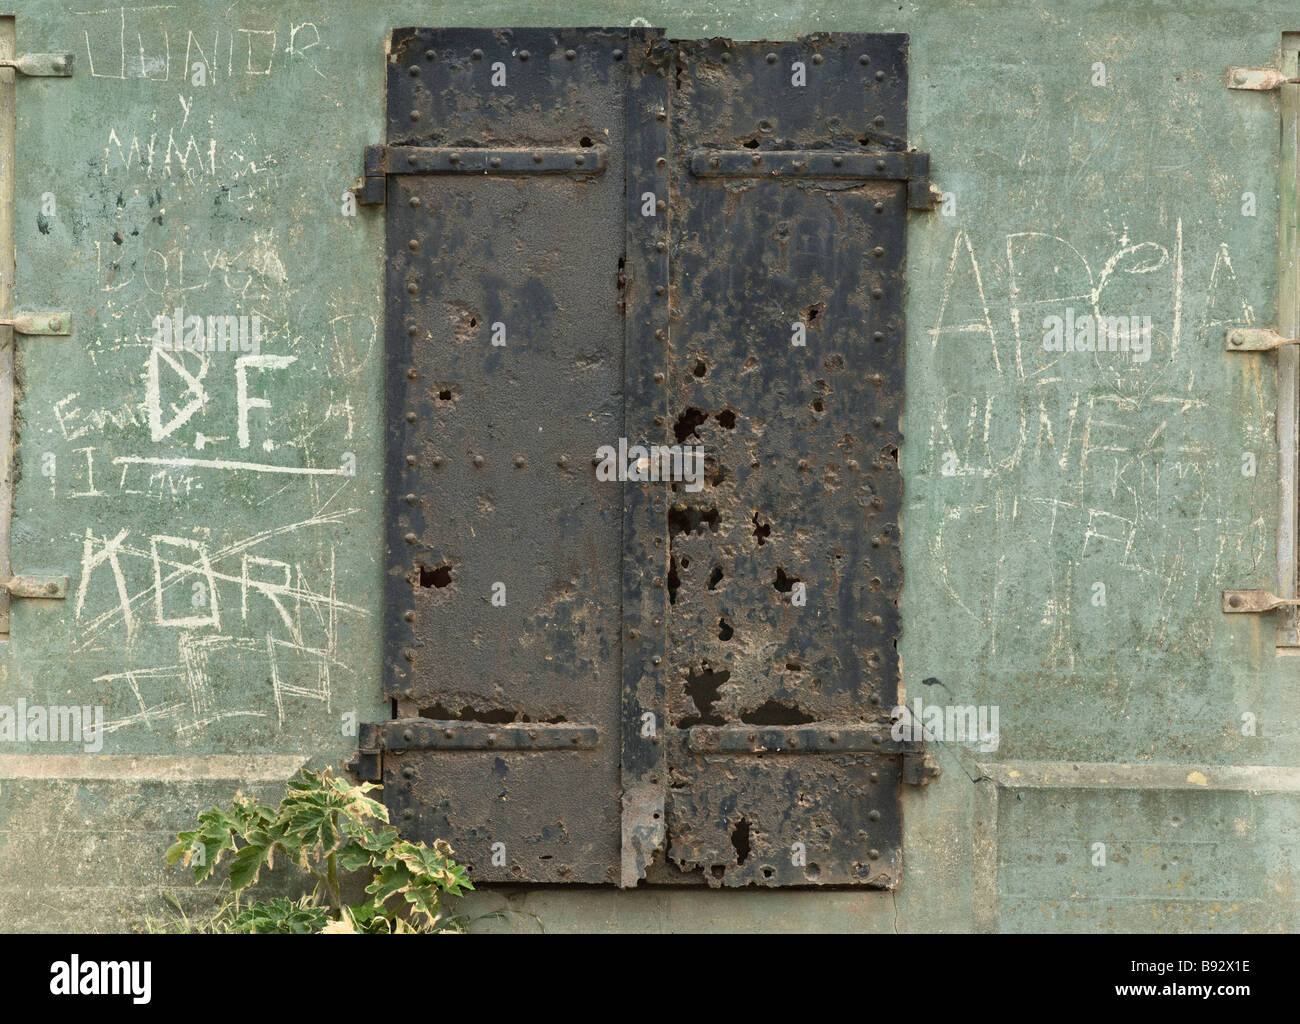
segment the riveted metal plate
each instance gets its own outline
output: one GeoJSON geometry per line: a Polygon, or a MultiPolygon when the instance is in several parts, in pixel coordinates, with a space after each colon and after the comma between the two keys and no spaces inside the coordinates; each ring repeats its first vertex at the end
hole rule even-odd
{"type": "Polygon", "coordinates": [[[456,750],[552,750],[593,749],[599,745],[599,732],[595,727],[579,725],[557,725],[541,723],[522,725],[490,725],[470,722],[417,719],[385,723],[382,736],[383,749],[394,751],[441,749],[456,750]]]}
{"type": "Polygon", "coordinates": [[[675,486],[669,516],[670,552],[668,857],[677,868],[722,886],[862,884],[890,888],[900,879],[900,758],[818,752],[799,757],[772,757],[743,738],[762,727],[815,726],[816,733],[784,732],[782,750],[811,737],[889,735],[888,713],[898,700],[898,600],[902,579],[898,526],[902,486],[898,459],[903,381],[903,292],[907,47],[906,36],[834,34],[783,43],[682,42],[673,117],[671,300],[677,319],[671,332],[669,421],[677,441],[704,446],[708,467],[701,491],[675,486]],[[744,168],[738,149],[781,172],[757,177],[701,176],[701,152],[720,150],[718,171],[744,168]],[[826,180],[838,154],[854,172],[885,164],[880,180],[826,180]],[[717,727],[727,753],[701,751],[701,726],[717,727]],[[785,172],[812,153],[809,181],[785,172]]]}
{"type": "Polygon", "coordinates": [[[397,173],[386,176],[388,279],[388,441],[387,686],[402,718],[429,718],[429,745],[384,756],[385,797],[395,822],[413,837],[447,839],[478,881],[617,882],[620,862],[620,744],[595,739],[619,736],[622,484],[598,479],[593,454],[622,435],[624,328],[618,288],[625,243],[624,160],[628,30],[399,30],[391,39],[388,87],[388,143],[420,153],[460,153],[476,173],[397,173]],[[493,154],[581,152],[603,174],[489,174],[493,154]],[[580,743],[526,744],[528,731],[570,724],[580,743]],[[474,741],[436,749],[446,727],[474,741]],[[487,743],[488,733],[514,738],[514,750],[487,743]]]}

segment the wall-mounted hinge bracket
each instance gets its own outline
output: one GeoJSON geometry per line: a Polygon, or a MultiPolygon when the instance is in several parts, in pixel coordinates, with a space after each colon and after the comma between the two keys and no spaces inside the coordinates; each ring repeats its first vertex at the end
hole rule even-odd
{"type": "Polygon", "coordinates": [[[1230,69],[1228,77],[1228,88],[1237,90],[1268,91],[1279,89],[1282,85],[1300,83],[1300,78],[1290,77],[1275,68],[1254,68],[1236,67],[1230,69]]]}
{"type": "Polygon", "coordinates": [[[1252,589],[1254,590],[1226,590],[1222,592],[1222,611],[1227,614],[1250,613],[1264,613],[1285,607],[1300,606],[1300,598],[1283,598],[1264,590],[1252,589]]]}
{"type": "Polygon", "coordinates": [[[4,586],[10,596],[16,598],[64,600],[67,596],[69,580],[68,575],[20,574],[9,579],[4,586]]]}
{"type": "Polygon", "coordinates": [[[11,326],[15,333],[30,336],[69,336],[71,332],[71,315],[66,312],[57,312],[53,313],[16,313],[9,317],[0,318],[0,326],[11,326]]]}
{"type": "Polygon", "coordinates": [[[10,59],[0,59],[0,68],[9,68],[22,75],[32,77],[72,77],[74,70],[74,55],[70,53],[33,53],[23,55],[10,59]]]}

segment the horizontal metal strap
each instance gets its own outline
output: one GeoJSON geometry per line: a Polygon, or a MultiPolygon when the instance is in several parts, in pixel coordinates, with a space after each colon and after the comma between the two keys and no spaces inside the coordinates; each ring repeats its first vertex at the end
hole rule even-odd
{"type": "Polygon", "coordinates": [[[382,146],[366,147],[366,175],[387,174],[485,174],[490,175],[553,174],[562,173],[599,174],[605,170],[608,162],[607,146],[597,145],[588,147],[558,148],[473,148],[382,146]]]}
{"type": "Polygon", "coordinates": [[[1222,611],[1229,614],[1240,613],[1263,613],[1287,606],[1300,606],[1300,598],[1282,598],[1264,590],[1224,590],[1222,594],[1222,611]]]}
{"type": "Polygon", "coordinates": [[[381,742],[383,748],[390,751],[429,749],[468,750],[536,750],[593,749],[600,743],[598,731],[594,726],[533,723],[498,725],[454,720],[406,719],[382,723],[381,742]]]}
{"type": "Polygon", "coordinates": [[[698,177],[782,178],[884,180],[929,179],[929,153],[883,151],[696,149],[690,156],[690,170],[698,177]]]}
{"type": "Polygon", "coordinates": [[[717,727],[696,725],[687,732],[687,749],[694,753],[735,753],[818,754],[840,752],[855,753],[896,754],[922,749],[918,741],[892,739],[890,723],[872,727],[812,725],[775,727],[731,726],[717,727]]]}
{"type": "Polygon", "coordinates": [[[5,583],[5,588],[13,598],[43,599],[66,599],[69,580],[67,575],[23,574],[14,576],[5,583]]]}
{"type": "Polygon", "coordinates": [[[1235,90],[1268,91],[1279,89],[1282,85],[1299,83],[1300,79],[1287,76],[1276,68],[1254,68],[1236,67],[1229,70],[1228,87],[1235,90]]]}
{"type": "Polygon", "coordinates": [[[1225,332],[1226,348],[1230,351],[1271,351],[1286,345],[1298,344],[1300,339],[1285,337],[1272,328],[1230,327],[1225,332]]]}
{"type": "Polygon", "coordinates": [[[0,325],[12,327],[15,333],[32,336],[66,336],[71,334],[71,314],[64,312],[54,313],[17,313],[7,318],[0,318],[0,325]]]}
{"type": "Polygon", "coordinates": [[[0,68],[10,68],[23,75],[33,77],[69,77],[73,75],[74,65],[74,55],[70,53],[31,53],[11,59],[0,59],[0,68]]]}

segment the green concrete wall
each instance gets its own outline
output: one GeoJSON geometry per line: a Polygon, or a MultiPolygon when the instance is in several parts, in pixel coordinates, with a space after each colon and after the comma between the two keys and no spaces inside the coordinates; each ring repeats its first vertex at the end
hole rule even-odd
{"type": "Polygon", "coordinates": [[[1224,88],[1226,68],[1275,64],[1282,31],[1300,28],[1293,6],[1271,3],[655,3],[174,3],[159,7],[16,3],[18,51],[75,51],[76,77],[19,82],[16,187],[17,308],[72,310],[74,336],[18,341],[18,438],[12,547],[15,570],[68,573],[67,602],[16,601],[10,638],[0,651],[0,704],[102,704],[113,727],[97,756],[39,743],[0,747],[0,929],[115,929],[157,907],[162,889],[196,900],[183,876],[161,866],[161,851],[196,810],[241,788],[270,797],[299,763],[341,764],[355,746],[347,721],[385,716],[380,694],[382,211],[340,212],[366,144],[382,141],[384,42],[393,26],[653,23],[674,36],[786,37],[819,29],[911,33],[911,135],[952,207],[910,217],[902,655],[908,695],[1001,709],[997,752],[941,745],[942,779],[905,793],[904,881],[897,892],[506,890],[480,893],[464,905],[479,929],[1296,930],[1298,660],[1275,654],[1273,619],[1220,614],[1221,588],[1273,586],[1277,505],[1274,356],[1224,354],[1224,322],[1272,323],[1277,292],[1278,98],[1224,88]],[[218,355],[197,382],[151,352],[152,319],[179,306],[194,313],[260,315],[269,365],[246,371],[251,407],[242,437],[235,357],[218,355]],[[1151,317],[1151,356],[1044,352],[1041,318],[1093,302],[1105,313],[1151,317]],[[190,82],[194,60],[210,65],[205,86],[190,82]]]}

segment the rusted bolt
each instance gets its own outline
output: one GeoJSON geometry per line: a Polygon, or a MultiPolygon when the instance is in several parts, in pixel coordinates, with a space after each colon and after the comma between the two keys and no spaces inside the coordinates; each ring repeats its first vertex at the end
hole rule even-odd
{"type": "Polygon", "coordinates": [[[1230,607],[1236,608],[1241,606],[1242,600],[1239,595],[1234,595],[1229,598],[1228,603],[1230,607]]]}
{"type": "Polygon", "coordinates": [[[751,158],[751,163],[753,166],[757,166],[761,165],[762,161],[761,155],[755,154],[751,158]]]}
{"type": "Polygon", "coordinates": [[[414,283],[410,283],[407,287],[408,294],[414,295],[418,293],[418,285],[414,283]]]}
{"type": "Polygon", "coordinates": [[[581,734],[576,734],[571,737],[571,744],[577,745],[581,743],[582,739],[581,734]]]}
{"type": "Polygon", "coordinates": [[[480,49],[473,49],[471,56],[473,60],[481,60],[483,57],[483,51],[480,49]]]}
{"type": "MultiPolygon", "coordinates": [[[[411,649],[407,649],[403,651],[403,658],[409,662],[414,662],[414,653],[411,649]]],[[[409,741],[410,734],[408,732],[407,736],[409,741]]]]}
{"type": "Polygon", "coordinates": [[[865,66],[870,64],[870,57],[866,54],[864,54],[859,57],[859,64],[865,66]]]}
{"type": "Polygon", "coordinates": [[[872,734],[872,744],[879,745],[882,741],[880,734],[872,734]]]}
{"type": "Polygon", "coordinates": [[[662,253],[667,251],[667,243],[661,240],[657,242],[655,247],[658,252],[662,253]]]}
{"type": "Polygon", "coordinates": [[[561,454],[556,458],[556,465],[561,468],[567,467],[568,459],[567,455],[561,454]]]}
{"type": "Polygon", "coordinates": [[[612,56],[615,61],[619,61],[623,59],[624,53],[622,49],[616,49],[612,51],[612,56]]]}
{"type": "Polygon", "coordinates": [[[518,54],[519,59],[522,61],[528,61],[531,55],[529,50],[521,50],[518,54]]]}
{"type": "Polygon", "coordinates": [[[804,459],[800,459],[797,464],[797,468],[802,471],[808,470],[809,466],[808,460],[804,459]]]}
{"type": "Polygon", "coordinates": [[[871,544],[873,548],[879,548],[881,545],[881,539],[878,535],[871,538],[871,544]]]}
{"type": "Polygon", "coordinates": [[[477,468],[481,468],[484,464],[485,461],[483,456],[479,455],[475,455],[472,459],[473,465],[477,468]]]}
{"type": "Polygon", "coordinates": [[[656,202],[656,209],[658,213],[662,213],[666,211],[666,201],[661,199],[656,202]]]}
{"type": "Polygon", "coordinates": [[[413,493],[408,493],[405,497],[406,502],[411,505],[417,504],[417,496],[413,493]]]}
{"type": "Polygon", "coordinates": [[[662,589],[663,585],[663,581],[662,577],[654,577],[652,581],[652,586],[657,589],[662,589]]]}
{"type": "Polygon", "coordinates": [[[869,819],[873,821],[878,821],[880,818],[880,811],[874,809],[869,812],[869,819]]]}
{"type": "Polygon", "coordinates": [[[661,296],[665,294],[666,290],[665,286],[661,285],[657,285],[655,289],[655,295],[661,296]]]}
{"type": "Polygon", "coordinates": [[[884,171],[886,167],[886,162],[882,159],[878,159],[875,164],[876,170],[880,171],[884,171]]]}
{"type": "Polygon", "coordinates": [[[664,329],[660,328],[655,330],[655,338],[660,341],[666,340],[667,335],[664,329]]]}
{"type": "Polygon", "coordinates": [[[414,622],[416,616],[414,610],[407,610],[404,614],[405,621],[410,622],[414,622]]]}
{"type": "Polygon", "coordinates": [[[575,166],[583,166],[585,163],[585,157],[581,155],[577,155],[574,159],[575,166]]]}
{"type": "Polygon", "coordinates": [[[418,379],[418,371],[413,368],[407,370],[408,379],[413,380],[418,379]]]}
{"type": "Polygon", "coordinates": [[[661,620],[657,617],[652,620],[652,626],[657,627],[661,625],[661,620]]]}
{"type": "Polygon", "coordinates": [[[766,62],[770,65],[776,64],[778,60],[778,55],[774,52],[769,52],[766,56],[766,62]]]}
{"type": "Polygon", "coordinates": [[[850,472],[857,472],[860,468],[857,460],[849,460],[847,466],[850,472]]]}
{"type": "Polygon", "coordinates": [[[419,333],[419,329],[418,325],[414,324],[410,324],[407,328],[408,336],[412,337],[416,337],[419,333]]]}
{"type": "Polygon", "coordinates": [[[1247,79],[1247,76],[1244,70],[1238,69],[1233,73],[1233,82],[1240,85],[1245,83],[1247,79]]]}
{"type": "Polygon", "coordinates": [[[408,412],[406,415],[406,419],[408,423],[416,423],[418,419],[417,413],[412,412],[408,412]]]}
{"type": "Polygon", "coordinates": [[[655,164],[656,167],[661,169],[665,167],[667,162],[664,157],[660,157],[656,159],[655,164]]]}
{"type": "Polygon", "coordinates": [[[656,120],[660,122],[665,121],[667,116],[665,111],[662,109],[656,112],[656,120]]]}
{"type": "Polygon", "coordinates": [[[841,167],[843,164],[843,160],[842,156],[837,155],[832,157],[832,162],[833,166],[837,167],[841,167]]]}
{"type": "Polygon", "coordinates": [[[409,808],[403,809],[402,815],[403,819],[408,820],[412,819],[414,814],[413,810],[409,808]]]}
{"type": "Polygon", "coordinates": [[[1238,346],[1244,343],[1244,338],[1242,334],[1234,331],[1230,336],[1230,343],[1235,346],[1238,346]]]}
{"type": "Polygon", "coordinates": [[[571,61],[575,59],[577,55],[576,51],[572,49],[565,50],[565,58],[571,61]]]}
{"type": "Polygon", "coordinates": [[[879,214],[883,212],[885,208],[885,203],[877,201],[874,206],[874,211],[879,214]]]}
{"type": "Polygon", "coordinates": [[[501,164],[501,160],[500,157],[494,156],[489,159],[489,165],[493,168],[500,168],[501,164]]]}
{"type": "Polygon", "coordinates": [[[417,464],[417,458],[413,455],[407,455],[405,458],[406,465],[413,467],[417,464]]]}
{"type": "Polygon", "coordinates": [[[792,749],[798,748],[799,744],[799,740],[797,736],[790,736],[787,742],[787,746],[792,749]]]}
{"type": "Polygon", "coordinates": [[[404,538],[406,543],[410,545],[414,545],[418,539],[417,535],[414,533],[407,533],[404,538]]]}
{"type": "Polygon", "coordinates": [[[455,729],[451,728],[448,728],[443,731],[444,738],[449,740],[454,738],[455,734],[455,729]]]}
{"type": "Polygon", "coordinates": [[[868,858],[874,860],[879,859],[880,854],[877,849],[871,848],[868,852],[868,858]]]}
{"type": "Polygon", "coordinates": [[[656,666],[660,665],[662,662],[662,656],[657,655],[652,658],[652,664],[656,666]]]}
{"type": "Polygon", "coordinates": [[[882,246],[878,246],[873,249],[873,254],[878,258],[882,258],[885,254],[885,250],[882,246]]]}
{"type": "Polygon", "coordinates": [[[402,771],[403,778],[412,779],[415,775],[415,771],[413,767],[409,766],[405,766],[402,771]]]}
{"type": "Polygon", "coordinates": [[[420,73],[420,68],[416,65],[411,65],[408,70],[411,76],[418,76],[420,73]]]}
{"type": "Polygon", "coordinates": [[[634,641],[638,640],[640,635],[638,630],[634,628],[629,630],[628,636],[630,640],[634,641]]]}
{"type": "Polygon", "coordinates": [[[879,773],[876,771],[872,771],[869,776],[869,780],[874,783],[879,781],[879,773]]]}
{"type": "Polygon", "coordinates": [[[711,167],[717,168],[721,166],[721,160],[718,156],[713,156],[709,162],[711,167]]]}
{"type": "Polygon", "coordinates": [[[793,169],[797,171],[802,171],[805,166],[805,162],[801,160],[793,160],[792,165],[793,169]]]}
{"type": "Polygon", "coordinates": [[[729,64],[732,58],[730,52],[724,51],[720,56],[721,62],[725,64],[729,64]]]}
{"type": "Polygon", "coordinates": [[[443,463],[443,457],[439,455],[432,456],[431,462],[434,467],[441,467],[443,463]]]}
{"type": "Polygon", "coordinates": [[[884,342],[885,336],[883,332],[878,331],[873,333],[873,340],[878,343],[884,342]]]}
{"type": "Polygon", "coordinates": [[[448,158],[449,162],[454,164],[459,163],[461,159],[461,155],[457,152],[452,152],[448,158]]]}
{"type": "Polygon", "coordinates": [[[877,116],[873,122],[874,126],[878,128],[884,127],[885,124],[885,120],[883,116],[877,116]]]}
{"type": "Polygon", "coordinates": [[[498,737],[495,733],[489,733],[486,738],[488,745],[495,745],[498,737]]]}
{"type": "Polygon", "coordinates": [[[757,741],[757,737],[756,733],[752,733],[747,734],[747,741],[750,743],[754,743],[757,741]]]}
{"type": "Polygon", "coordinates": [[[661,372],[656,372],[654,375],[654,382],[658,384],[662,384],[665,379],[665,375],[661,372]]]}
{"type": "Polygon", "coordinates": [[[414,739],[414,735],[413,731],[409,730],[405,730],[403,734],[403,741],[410,744],[414,739]]]}
{"type": "Polygon", "coordinates": [[[880,70],[875,73],[875,79],[878,81],[882,81],[886,78],[884,70],[880,70]]]}
{"type": "Polygon", "coordinates": [[[882,289],[877,288],[872,290],[872,298],[878,301],[884,298],[884,293],[882,289]]]}
{"type": "Polygon", "coordinates": [[[523,469],[526,465],[526,459],[522,456],[516,456],[514,460],[514,464],[517,469],[523,469]]]}
{"type": "Polygon", "coordinates": [[[414,109],[410,111],[409,116],[411,121],[419,121],[421,118],[421,113],[418,109],[414,109]]]}
{"type": "Polygon", "coordinates": [[[873,426],[877,428],[881,428],[884,422],[882,417],[877,416],[873,418],[873,426]]]}
{"type": "Polygon", "coordinates": [[[426,60],[432,61],[436,59],[437,55],[435,50],[430,49],[425,51],[425,56],[426,60]]]}
{"type": "Polygon", "coordinates": [[[538,735],[536,730],[527,730],[527,737],[531,740],[536,740],[538,735]]]}
{"type": "Polygon", "coordinates": [[[542,153],[538,152],[534,152],[532,156],[533,162],[538,164],[542,163],[544,158],[542,153]]]}
{"type": "Polygon", "coordinates": [[[816,65],[821,65],[824,59],[822,55],[819,53],[812,56],[812,62],[816,65]]]}
{"type": "Polygon", "coordinates": [[[832,732],[828,734],[828,741],[833,744],[838,743],[839,735],[837,732],[832,732]]]}

